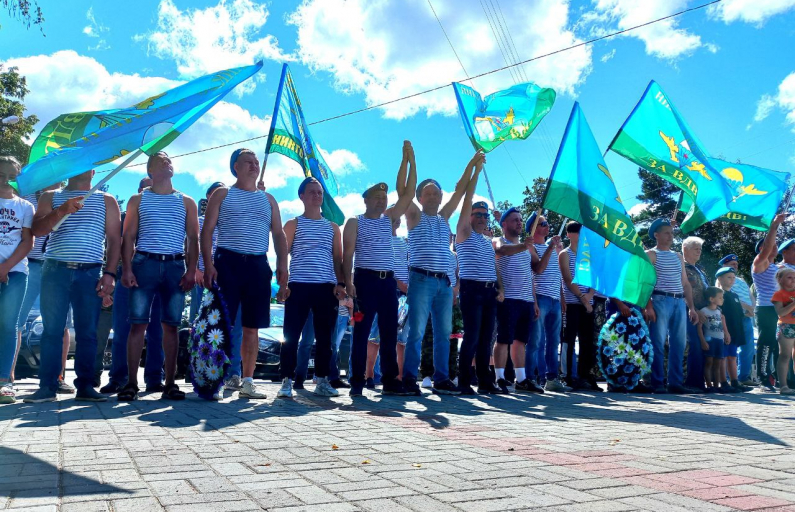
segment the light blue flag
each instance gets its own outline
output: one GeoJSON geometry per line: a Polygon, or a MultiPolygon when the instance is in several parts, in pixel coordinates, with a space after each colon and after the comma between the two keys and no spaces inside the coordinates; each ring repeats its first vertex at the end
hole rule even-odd
{"type": "Polygon", "coordinates": [[[321,208],[322,214],[325,218],[340,225],[344,222],[345,216],[333,199],[338,193],[337,181],[311,136],[292,77],[287,64],[283,67],[268,139],[266,143],[265,154],[279,153],[293,160],[302,166],[305,176],[317,178],[324,190],[323,204],[321,208]]]}
{"type": "Polygon", "coordinates": [[[576,221],[599,236],[602,250],[611,252],[610,256],[597,252],[578,251],[578,266],[573,277],[576,283],[595,289],[603,294],[636,304],[645,306],[656,284],[656,272],[647,255],[644,246],[630,217],[625,210],[609,170],[605,164],[602,154],[579,105],[575,102],[548,182],[543,201],[543,207],[576,221]],[[610,275],[603,277],[586,270],[595,266],[610,275]],[[586,271],[580,272],[580,263],[586,271]]]}
{"type": "Polygon", "coordinates": [[[146,99],[128,108],[89,112],[80,112],[61,115],[47,124],[32,145],[29,163],[18,176],[17,187],[21,195],[32,193],[132,153],[139,149],[148,155],[154,154],[167,146],[208,110],[235,87],[259,71],[263,65],[260,61],[255,65],[231,69],[204,76],[165,92],[146,99]]]}
{"type": "Polygon", "coordinates": [[[551,109],[556,99],[555,90],[548,88],[542,88],[531,82],[514,85],[508,89],[492,93],[484,98],[474,89],[460,83],[453,83],[461,116],[466,132],[475,148],[488,152],[494,149],[506,140],[527,139],[541,121],[551,109]]]}

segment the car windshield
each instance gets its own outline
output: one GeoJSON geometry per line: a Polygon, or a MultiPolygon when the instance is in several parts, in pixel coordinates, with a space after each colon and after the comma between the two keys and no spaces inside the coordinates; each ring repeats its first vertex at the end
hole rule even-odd
{"type": "Polygon", "coordinates": [[[271,306],[270,313],[270,327],[284,327],[284,311],[283,307],[275,307],[271,306]]]}

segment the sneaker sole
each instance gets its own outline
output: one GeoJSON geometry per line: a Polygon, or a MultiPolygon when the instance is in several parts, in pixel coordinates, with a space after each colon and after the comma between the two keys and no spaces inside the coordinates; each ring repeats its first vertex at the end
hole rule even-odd
{"type": "Polygon", "coordinates": [[[239,398],[258,399],[266,399],[268,395],[261,394],[263,395],[254,395],[243,393],[242,392],[238,394],[239,398]]]}
{"type": "Polygon", "coordinates": [[[294,395],[290,394],[291,395],[284,394],[277,394],[276,398],[287,399],[292,399],[294,395]]]}
{"type": "Polygon", "coordinates": [[[455,391],[441,390],[433,388],[431,390],[433,394],[444,395],[450,395],[452,396],[459,395],[462,393],[459,391],[455,391]]]}
{"type": "Polygon", "coordinates": [[[50,398],[42,399],[23,399],[24,404],[25,403],[32,403],[34,404],[51,402],[55,402],[58,400],[54,397],[50,398]]]}
{"type": "Polygon", "coordinates": [[[92,402],[106,402],[108,401],[107,397],[98,398],[80,397],[75,397],[75,401],[92,402]]]}

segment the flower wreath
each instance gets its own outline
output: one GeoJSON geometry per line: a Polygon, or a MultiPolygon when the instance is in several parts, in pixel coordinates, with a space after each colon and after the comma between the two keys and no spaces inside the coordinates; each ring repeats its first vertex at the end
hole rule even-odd
{"type": "Polygon", "coordinates": [[[630,316],[625,318],[620,313],[616,313],[610,317],[601,330],[597,343],[597,362],[608,383],[613,386],[630,390],[634,388],[650,371],[653,358],[652,342],[649,336],[649,329],[640,312],[632,307],[630,316]]]}
{"type": "Polygon", "coordinates": [[[220,392],[231,366],[230,356],[231,352],[231,325],[229,321],[229,314],[219,288],[215,284],[212,290],[205,289],[202,296],[199,312],[191,328],[191,333],[188,349],[190,357],[189,372],[189,378],[197,394],[202,398],[212,400],[215,394],[220,392]]]}

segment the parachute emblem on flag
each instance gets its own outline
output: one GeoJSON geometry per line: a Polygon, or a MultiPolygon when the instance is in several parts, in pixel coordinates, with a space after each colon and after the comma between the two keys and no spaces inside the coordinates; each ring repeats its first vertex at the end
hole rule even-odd
{"type": "Polygon", "coordinates": [[[757,189],[755,184],[751,183],[747,185],[744,184],[744,178],[743,174],[738,168],[728,167],[721,171],[721,175],[728,180],[729,185],[732,190],[733,196],[732,202],[735,202],[742,197],[748,195],[752,195],[756,196],[769,194],[771,192],[757,189]]]}

